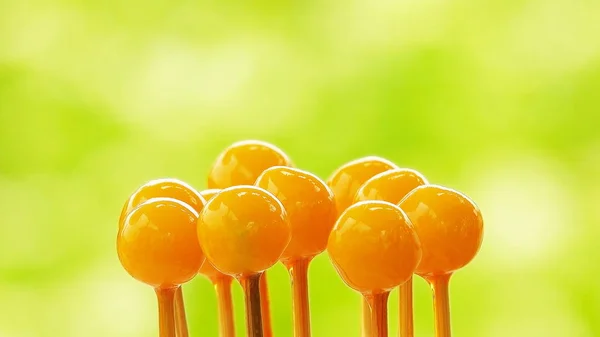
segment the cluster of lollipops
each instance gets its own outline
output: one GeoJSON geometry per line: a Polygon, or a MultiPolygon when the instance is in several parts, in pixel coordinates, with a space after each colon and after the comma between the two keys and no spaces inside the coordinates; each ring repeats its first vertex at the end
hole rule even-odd
{"type": "Polygon", "coordinates": [[[387,336],[387,300],[391,290],[400,286],[400,336],[413,337],[412,290],[413,273],[422,277],[432,286],[436,337],[450,337],[450,318],[448,285],[451,274],[471,261],[481,247],[483,223],[480,211],[468,197],[454,190],[431,184],[416,170],[400,168],[384,158],[371,156],[349,162],[336,170],[326,182],[313,174],[294,167],[288,156],[275,146],[261,141],[246,141],[233,144],[218,156],[209,173],[207,190],[199,192],[184,182],[174,179],[160,179],[149,182],[137,189],[126,202],[120,216],[117,244],[119,258],[124,268],[134,278],[153,287],[158,297],[160,337],[189,337],[181,285],[202,273],[213,283],[217,294],[221,337],[234,337],[231,289],[232,280],[236,278],[244,289],[247,335],[253,337],[272,336],[269,310],[268,289],[265,271],[280,261],[289,271],[293,296],[294,336],[310,337],[310,327],[307,274],[310,260],[326,250],[334,267],[347,285],[363,295],[363,336],[387,336]]]}

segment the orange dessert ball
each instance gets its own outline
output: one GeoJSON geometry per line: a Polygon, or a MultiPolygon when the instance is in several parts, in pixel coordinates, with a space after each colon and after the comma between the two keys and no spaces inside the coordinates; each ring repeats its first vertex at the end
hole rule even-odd
{"type": "Polygon", "coordinates": [[[197,234],[203,250],[211,264],[222,273],[234,276],[245,275],[261,272],[272,266],[278,261],[289,242],[291,237],[291,228],[285,211],[281,203],[270,193],[262,189],[252,186],[237,186],[223,190],[209,201],[201,213],[198,221],[197,234]]]}
{"type": "Polygon", "coordinates": [[[387,201],[394,204],[398,204],[406,195],[415,188],[428,183],[423,175],[412,169],[401,168],[399,169],[393,169],[377,174],[365,182],[358,190],[355,197],[355,202],[370,200],[380,200],[387,201]]]}
{"type": "Polygon", "coordinates": [[[122,210],[119,222],[119,228],[123,226],[123,221],[129,212],[142,203],[150,199],[163,197],[166,198],[171,198],[182,201],[192,207],[196,212],[200,212],[206,202],[204,198],[192,187],[184,182],[177,179],[168,178],[153,180],[143,185],[134,192],[125,203],[122,210]]]}
{"type": "Polygon", "coordinates": [[[395,205],[384,201],[365,201],[353,205],[347,208],[337,221],[328,241],[327,251],[336,269],[344,281],[352,288],[364,294],[373,294],[388,291],[408,280],[412,275],[421,258],[421,249],[419,240],[410,222],[402,210],[395,205]]]}
{"type": "Polygon", "coordinates": [[[481,246],[483,235],[483,220],[480,210],[468,197],[456,191],[443,187],[432,185],[417,187],[401,201],[400,206],[406,213],[411,220],[422,244],[423,257],[415,273],[423,276],[432,276],[450,273],[468,264],[475,256],[481,246]]]}
{"type": "Polygon", "coordinates": [[[218,189],[207,189],[200,192],[200,195],[207,201],[211,199],[222,190],[218,189]]]}
{"type": "Polygon", "coordinates": [[[208,182],[208,188],[217,188],[221,189],[233,186],[242,185],[252,185],[263,171],[268,168],[274,166],[292,166],[291,161],[283,151],[271,144],[265,142],[253,140],[249,140],[235,143],[228,147],[218,156],[209,173],[208,182]]]}
{"type": "Polygon", "coordinates": [[[127,272],[136,279],[157,288],[162,287],[167,288],[182,284],[192,279],[196,274],[204,259],[196,234],[197,212],[187,204],[171,198],[155,198],[147,201],[136,208],[125,218],[123,227],[117,237],[117,247],[119,259],[127,272]]]}
{"type": "Polygon", "coordinates": [[[313,257],[325,250],[329,236],[337,217],[336,206],[332,191],[320,178],[308,172],[293,168],[279,166],[267,169],[257,180],[256,185],[272,193],[283,205],[287,213],[292,233],[291,240],[281,258],[283,260],[296,258],[313,257]]]}
{"type": "Polygon", "coordinates": [[[375,175],[398,167],[394,164],[386,159],[374,156],[369,156],[349,162],[337,169],[327,181],[328,186],[332,189],[336,200],[337,208],[340,213],[353,203],[356,192],[366,181],[375,175]]]}

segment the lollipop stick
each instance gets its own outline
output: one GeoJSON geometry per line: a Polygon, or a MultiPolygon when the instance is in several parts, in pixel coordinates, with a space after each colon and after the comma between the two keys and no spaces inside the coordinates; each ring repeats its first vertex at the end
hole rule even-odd
{"type": "Polygon", "coordinates": [[[220,332],[220,337],[233,337],[235,334],[233,316],[233,312],[231,290],[231,278],[227,277],[220,277],[214,281],[214,286],[217,296],[218,308],[219,312],[220,332]]]}
{"type": "Polygon", "coordinates": [[[399,287],[399,304],[400,302],[399,310],[400,316],[399,320],[400,326],[400,337],[413,337],[414,333],[413,320],[413,294],[412,277],[407,281],[399,287]]]}
{"type": "Polygon", "coordinates": [[[366,299],[370,307],[371,311],[371,337],[388,337],[387,316],[387,301],[389,296],[389,292],[384,292],[375,294],[365,295],[365,299],[366,299]]]}
{"type": "Polygon", "coordinates": [[[175,327],[174,310],[174,301],[175,293],[178,287],[176,288],[155,288],[158,300],[159,318],[159,337],[176,337],[175,327]]]}
{"type": "Polygon", "coordinates": [[[260,278],[260,284],[261,306],[262,321],[263,331],[264,337],[272,337],[271,317],[270,312],[270,308],[268,288],[267,277],[266,272],[263,272],[260,278]]]}
{"type": "Polygon", "coordinates": [[[370,309],[368,301],[364,298],[363,297],[362,304],[362,336],[365,337],[370,337],[371,335],[371,309],[370,309]]]}
{"type": "Polygon", "coordinates": [[[175,323],[177,335],[179,337],[188,337],[189,335],[184,303],[183,295],[181,286],[176,289],[174,301],[175,305],[175,323]]]}
{"type": "Polygon", "coordinates": [[[309,301],[308,292],[308,268],[311,258],[302,258],[297,260],[285,261],[284,263],[290,275],[292,285],[293,297],[293,310],[294,332],[295,337],[311,337],[310,326],[309,301]]]}
{"type": "Polygon", "coordinates": [[[262,323],[261,304],[260,281],[262,273],[247,275],[240,276],[238,279],[244,291],[245,297],[246,314],[247,336],[250,337],[264,337],[262,323]]]}
{"type": "Polygon", "coordinates": [[[432,288],[433,294],[434,308],[435,330],[435,337],[451,337],[450,318],[449,295],[448,291],[449,281],[451,274],[446,274],[444,275],[440,275],[428,277],[426,279],[432,288]]]}

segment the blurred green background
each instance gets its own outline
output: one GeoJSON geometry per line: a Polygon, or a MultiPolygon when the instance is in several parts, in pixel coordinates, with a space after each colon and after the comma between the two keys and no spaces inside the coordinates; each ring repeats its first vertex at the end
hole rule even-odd
{"type": "MultiPolygon", "coordinates": [[[[598,238],[600,234],[600,1],[593,0],[451,0],[283,2],[0,0],[0,337],[148,337],[157,335],[155,297],[150,288],[131,279],[122,269],[114,251],[117,220],[124,201],[135,188],[153,177],[178,177],[203,190],[209,165],[221,150],[234,141],[250,138],[271,141],[286,151],[298,166],[326,178],[338,165],[364,155],[380,155],[424,173],[430,181],[462,190],[479,204],[486,220],[486,234],[480,255],[451,281],[452,331],[458,337],[600,336],[600,299],[598,238]]],[[[360,300],[335,274],[326,256],[320,256],[309,270],[313,336],[359,336],[360,300]]],[[[215,297],[209,282],[199,276],[185,287],[192,336],[217,336],[215,297]]],[[[290,290],[285,269],[279,264],[269,271],[275,336],[292,336],[290,290]]],[[[431,298],[426,284],[416,280],[416,336],[433,336],[431,298]]],[[[244,335],[241,289],[234,285],[237,333],[244,335]]],[[[397,335],[397,291],[390,302],[390,336],[397,335]]]]}

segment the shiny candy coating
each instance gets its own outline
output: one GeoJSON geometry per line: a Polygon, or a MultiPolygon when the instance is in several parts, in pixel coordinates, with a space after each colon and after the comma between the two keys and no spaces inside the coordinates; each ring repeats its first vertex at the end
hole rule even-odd
{"type": "Polygon", "coordinates": [[[333,264],[344,281],[352,288],[364,294],[377,293],[388,291],[408,280],[412,275],[421,258],[421,250],[419,239],[403,211],[397,206],[384,201],[365,201],[350,206],[339,218],[329,238],[327,250],[333,264]]]}
{"type": "Polygon", "coordinates": [[[423,175],[412,169],[401,168],[399,169],[392,169],[378,174],[372,177],[363,184],[358,190],[355,197],[355,202],[370,200],[380,200],[387,201],[394,204],[398,204],[410,191],[419,186],[427,184],[427,181],[423,175]]]}
{"type": "Polygon", "coordinates": [[[291,228],[285,210],[280,202],[270,193],[262,189],[252,186],[237,186],[223,190],[208,202],[200,214],[197,229],[198,237],[203,250],[211,264],[222,273],[233,276],[254,274],[265,270],[272,266],[278,261],[291,238],[291,228]]]}
{"type": "Polygon", "coordinates": [[[401,201],[400,206],[411,220],[422,244],[423,257],[415,273],[424,276],[432,276],[450,273],[468,264],[475,256],[481,246],[483,235],[483,220],[480,210],[468,197],[456,191],[443,187],[432,185],[417,187],[401,201]]]}
{"type": "Polygon", "coordinates": [[[218,156],[209,173],[208,180],[208,188],[212,189],[217,188],[221,189],[239,185],[250,185],[254,184],[259,175],[266,169],[273,166],[292,166],[291,161],[283,151],[271,144],[265,142],[253,140],[249,140],[235,143],[226,149],[218,156]]]}
{"type": "Polygon", "coordinates": [[[124,219],[135,207],[148,200],[154,198],[171,198],[182,201],[192,207],[196,212],[200,212],[206,203],[206,200],[192,187],[184,182],[177,179],[169,178],[159,179],[150,181],[137,189],[129,198],[123,207],[119,222],[119,228],[122,228],[124,219]]]}
{"type": "Polygon", "coordinates": [[[136,279],[157,288],[166,288],[182,284],[192,279],[196,274],[204,260],[204,256],[200,247],[196,233],[197,212],[187,204],[181,201],[169,198],[155,198],[147,201],[136,208],[125,218],[123,227],[117,237],[117,249],[119,258],[123,266],[130,275],[136,279]]]}
{"type": "Polygon", "coordinates": [[[281,260],[306,257],[313,257],[325,250],[329,236],[337,217],[336,207],[333,193],[323,181],[312,173],[293,168],[279,166],[266,169],[257,180],[256,185],[272,193],[283,205],[287,213],[292,232],[292,238],[282,256],[281,260]]]}
{"type": "Polygon", "coordinates": [[[337,169],[330,177],[327,181],[335,196],[338,212],[342,212],[354,202],[354,198],[357,191],[365,182],[373,176],[391,169],[398,168],[395,164],[385,159],[374,156],[369,156],[349,162],[337,169]]]}

